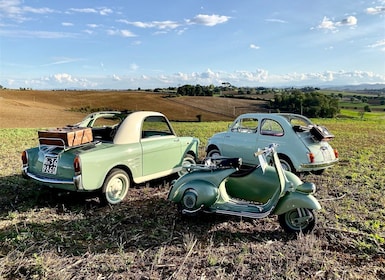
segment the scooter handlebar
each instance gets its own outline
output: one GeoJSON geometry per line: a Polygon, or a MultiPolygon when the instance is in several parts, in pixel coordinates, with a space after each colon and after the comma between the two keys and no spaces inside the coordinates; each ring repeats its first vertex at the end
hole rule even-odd
{"type": "Polygon", "coordinates": [[[267,148],[266,146],[263,150],[260,150],[254,153],[254,156],[257,157],[260,155],[265,154],[267,155],[274,152],[276,148],[277,146],[278,148],[278,144],[274,143],[270,144],[267,148]]]}

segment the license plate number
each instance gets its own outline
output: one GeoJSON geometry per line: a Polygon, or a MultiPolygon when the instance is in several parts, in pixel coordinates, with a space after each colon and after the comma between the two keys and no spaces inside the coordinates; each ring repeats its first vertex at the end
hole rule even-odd
{"type": "Polygon", "coordinates": [[[43,164],[42,171],[44,173],[52,174],[56,174],[57,170],[58,159],[57,157],[49,156],[45,156],[43,164]]]}

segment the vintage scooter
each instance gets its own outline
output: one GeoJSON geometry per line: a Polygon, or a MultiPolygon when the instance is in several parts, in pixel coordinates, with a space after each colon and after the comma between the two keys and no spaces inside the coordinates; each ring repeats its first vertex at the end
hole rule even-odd
{"type": "Polygon", "coordinates": [[[288,233],[310,233],[314,227],[316,220],[313,210],[322,209],[316,198],[312,195],[316,189],[315,184],[308,182],[303,182],[293,173],[283,170],[276,151],[277,144],[271,144],[270,146],[255,153],[259,160],[259,165],[246,169],[241,168],[242,162],[241,158],[229,158],[221,157],[205,159],[203,164],[188,167],[189,172],[173,182],[167,199],[177,203],[182,214],[193,215],[202,212],[216,213],[257,219],[266,217],[270,215],[278,215],[278,219],[281,226],[288,233]],[[272,161],[272,166],[266,163],[272,161]]]}

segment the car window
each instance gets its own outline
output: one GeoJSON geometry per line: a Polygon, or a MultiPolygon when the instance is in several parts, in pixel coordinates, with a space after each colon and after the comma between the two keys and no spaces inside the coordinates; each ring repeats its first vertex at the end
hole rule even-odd
{"type": "Polygon", "coordinates": [[[100,127],[112,127],[119,124],[121,120],[119,119],[121,118],[108,118],[100,117],[95,120],[92,126],[93,127],[95,128],[100,127]]]}
{"type": "Polygon", "coordinates": [[[296,126],[302,126],[307,127],[309,124],[310,123],[306,120],[302,118],[293,118],[289,120],[291,121],[290,122],[293,127],[296,126]]]}
{"type": "Polygon", "coordinates": [[[258,125],[258,119],[252,118],[244,118],[239,120],[232,126],[231,131],[235,132],[246,133],[253,133],[257,131],[258,125]]]}
{"type": "Polygon", "coordinates": [[[262,135],[277,136],[282,136],[284,135],[284,131],[282,127],[277,121],[270,119],[264,119],[262,122],[261,129],[261,133],[262,135]]]}
{"type": "Polygon", "coordinates": [[[174,134],[169,124],[165,118],[161,116],[152,116],[145,118],[145,119],[142,126],[142,138],[156,137],[159,136],[173,135],[174,134]]]}

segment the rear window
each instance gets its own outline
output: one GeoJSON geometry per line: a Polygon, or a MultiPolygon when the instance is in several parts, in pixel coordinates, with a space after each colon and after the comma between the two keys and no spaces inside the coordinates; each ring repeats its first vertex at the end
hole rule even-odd
{"type": "Polygon", "coordinates": [[[165,118],[161,116],[150,116],[145,119],[142,126],[142,138],[147,138],[151,137],[160,136],[172,135],[174,134],[169,124],[165,118]]]}

